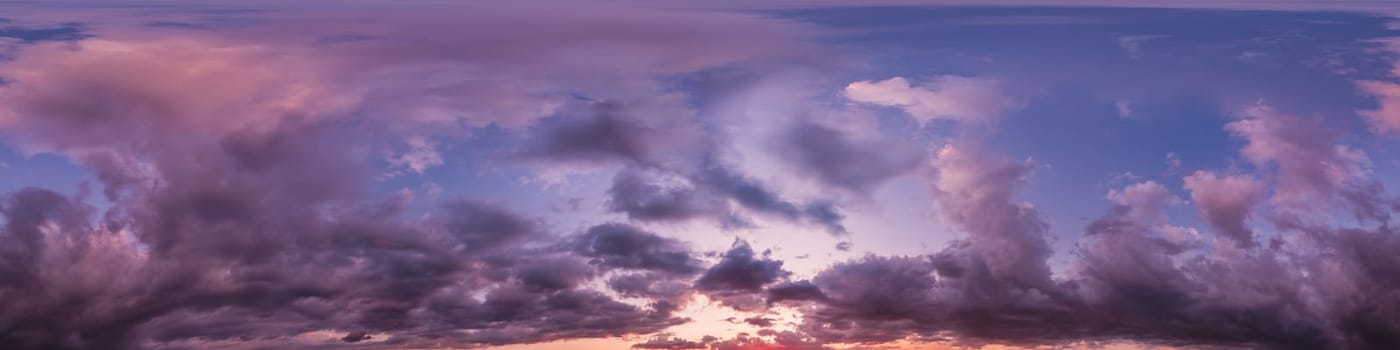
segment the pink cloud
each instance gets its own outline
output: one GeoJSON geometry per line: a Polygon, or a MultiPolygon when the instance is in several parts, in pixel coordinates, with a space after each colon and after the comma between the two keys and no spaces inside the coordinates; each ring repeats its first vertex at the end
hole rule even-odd
{"type": "Polygon", "coordinates": [[[1377,99],[1378,108],[1358,111],[1361,116],[1365,118],[1375,132],[1385,134],[1391,134],[1400,133],[1400,84],[1380,81],[1357,81],[1357,86],[1361,91],[1377,99]]]}
{"type": "Polygon", "coordinates": [[[1371,159],[1364,152],[1340,143],[1340,134],[1326,127],[1317,119],[1306,119],[1276,111],[1266,106],[1256,106],[1247,111],[1244,118],[1226,124],[1226,130],[1248,142],[1239,152],[1248,160],[1261,167],[1277,167],[1277,182],[1271,202],[1283,213],[1294,216],[1323,214],[1318,211],[1334,208],[1336,203],[1349,201],[1360,204],[1344,197],[1369,181],[1371,159]]]}
{"type": "Polygon", "coordinates": [[[1243,245],[1252,245],[1254,233],[1249,226],[1248,220],[1264,190],[1263,184],[1248,176],[1236,175],[1221,175],[1207,171],[1198,171],[1184,178],[1185,187],[1190,191],[1191,200],[1202,217],[1221,234],[1243,245]]]}
{"type": "Polygon", "coordinates": [[[1145,223],[1161,223],[1165,221],[1164,211],[1168,206],[1180,203],[1181,199],[1170,192],[1165,186],[1153,181],[1145,181],[1140,183],[1127,186],[1120,190],[1116,189],[1109,192],[1107,198],[1119,204],[1130,208],[1130,217],[1145,223]]]}

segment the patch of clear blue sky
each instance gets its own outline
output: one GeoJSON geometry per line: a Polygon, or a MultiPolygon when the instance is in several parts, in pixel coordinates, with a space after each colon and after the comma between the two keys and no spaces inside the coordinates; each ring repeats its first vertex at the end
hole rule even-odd
{"type": "MultiPolygon", "coordinates": [[[[79,187],[82,182],[91,178],[91,172],[70,162],[66,156],[49,153],[26,155],[11,145],[5,144],[0,144],[0,169],[0,193],[9,193],[28,187],[35,187],[49,189],[61,193],[76,194],[79,187]]],[[[93,186],[94,194],[100,194],[100,188],[93,186]]]]}

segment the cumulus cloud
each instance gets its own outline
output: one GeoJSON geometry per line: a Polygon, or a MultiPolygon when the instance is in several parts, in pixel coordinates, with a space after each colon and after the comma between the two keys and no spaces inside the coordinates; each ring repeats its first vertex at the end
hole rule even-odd
{"type": "Polygon", "coordinates": [[[844,96],[852,101],[900,109],[922,124],[937,120],[951,120],[967,122],[978,122],[995,120],[1010,112],[1020,108],[1022,103],[1006,94],[999,80],[951,75],[931,77],[925,82],[916,84],[903,77],[895,77],[878,81],[857,81],[845,86],[844,96]]]}
{"type": "Polygon", "coordinates": [[[1045,261],[1051,253],[1046,241],[1048,229],[1036,209],[1013,198],[1014,191],[1024,182],[1032,167],[1029,162],[1017,162],[980,151],[975,147],[948,145],[938,151],[933,163],[937,170],[930,179],[936,206],[942,216],[956,228],[966,234],[976,260],[998,279],[1005,279],[1029,286],[1042,286],[1049,283],[1049,271],[1045,261]]]}
{"type": "MultiPolygon", "coordinates": [[[[664,303],[641,309],[576,286],[592,273],[565,256],[536,260],[516,259],[526,253],[519,239],[532,231],[529,222],[489,206],[467,203],[445,207],[440,215],[450,218],[435,225],[396,221],[393,213],[351,212],[324,218],[294,214],[273,196],[240,196],[177,185],[143,195],[163,210],[137,210],[115,230],[86,225],[94,211],[80,203],[45,190],[27,190],[10,196],[4,210],[6,220],[0,295],[11,301],[0,315],[5,324],[16,325],[3,333],[4,342],[20,348],[143,348],[167,342],[245,339],[282,339],[290,345],[298,334],[326,330],[349,330],[346,341],[408,345],[449,341],[462,344],[502,344],[566,338],[652,332],[679,322],[664,303]],[[471,298],[474,292],[485,292],[485,300],[471,298]],[[388,333],[386,340],[364,334],[388,333]],[[50,311],[60,308],[68,311],[61,316],[50,311]]],[[[327,202],[311,206],[329,210],[327,202]]]]}
{"type": "Polygon", "coordinates": [[[758,257],[746,241],[736,241],[733,247],[723,255],[722,259],[702,274],[694,283],[694,288],[698,291],[705,293],[718,300],[723,304],[741,310],[755,310],[763,307],[763,297],[761,293],[764,287],[785,278],[791,274],[782,268],[783,262],[770,259],[767,251],[758,257]]]}
{"type": "Polygon", "coordinates": [[[1165,186],[1153,181],[1147,181],[1131,185],[1121,189],[1114,189],[1108,193],[1107,198],[1121,205],[1132,208],[1131,216],[1138,220],[1155,223],[1165,222],[1166,218],[1162,214],[1164,209],[1168,206],[1180,203],[1181,199],[1170,192],[1165,186]]]}
{"type": "Polygon", "coordinates": [[[1239,153],[1258,166],[1276,167],[1277,181],[1271,201],[1278,209],[1273,218],[1280,225],[1297,225],[1316,220],[1323,215],[1337,213],[1351,214],[1358,219],[1385,221],[1389,216],[1389,208],[1394,206],[1393,200],[1378,197],[1373,189],[1378,185],[1368,178],[1371,171],[1371,160],[1365,152],[1341,143],[1339,132],[1320,124],[1320,120],[1303,118],[1279,112],[1269,106],[1259,105],[1246,110],[1245,118],[1228,123],[1226,129],[1247,142],[1239,153]]]}
{"type": "MultiPolygon", "coordinates": [[[[929,256],[897,257],[871,256],[835,265],[813,279],[820,291],[811,291],[808,297],[785,300],[806,300],[816,307],[805,312],[801,330],[823,342],[879,343],[900,340],[955,339],[959,344],[976,345],[994,343],[1026,346],[1120,339],[1177,346],[1233,346],[1281,348],[1368,347],[1386,343],[1384,329],[1373,335],[1339,321],[1364,316],[1368,325],[1385,317],[1358,311],[1342,290],[1356,290],[1348,285],[1318,284],[1320,278],[1360,281],[1367,277],[1322,277],[1313,268],[1338,269],[1348,276],[1360,271],[1330,263],[1309,267],[1324,260],[1310,260],[1302,265],[1291,265],[1288,259],[1269,253],[1236,254],[1232,247],[1190,256],[1185,251],[1202,247],[1181,245],[1134,218],[1132,205],[1117,206],[1089,225],[1079,246],[1073,274],[1055,283],[1037,286],[1022,284],[993,274],[974,252],[976,241],[929,256]]],[[[1348,251],[1336,249],[1345,265],[1370,259],[1348,251]]],[[[1369,239],[1384,236],[1355,232],[1369,239]]]]}
{"type": "Polygon", "coordinates": [[[1208,223],[1222,234],[1246,246],[1254,244],[1253,233],[1249,226],[1248,220],[1263,192],[1263,185],[1252,178],[1247,176],[1221,175],[1206,171],[1198,171],[1184,178],[1186,188],[1190,191],[1193,204],[1208,223]]]}
{"type": "MultiPolygon", "coordinates": [[[[1070,273],[1051,279],[1046,268],[1045,228],[1032,208],[1011,200],[1011,195],[1030,167],[954,145],[937,153],[932,180],[937,205],[953,227],[969,235],[940,252],[924,256],[869,256],[837,264],[808,281],[782,283],[768,289],[770,302],[805,305],[800,331],[825,343],[879,343],[900,340],[954,339],[961,344],[1061,345],[1117,339],[1172,346],[1222,346],[1286,348],[1370,348],[1389,344],[1399,332],[1390,326],[1394,313],[1373,311],[1376,305],[1393,305],[1390,279],[1374,278],[1400,265],[1376,254],[1396,242],[1388,226],[1365,228],[1320,225],[1280,226],[1301,234],[1259,246],[1247,221],[1266,192],[1265,183],[1250,176],[1199,171],[1184,178],[1194,206],[1224,240],[1216,241],[1194,234],[1194,228],[1165,224],[1165,208],[1179,200],[1161,184],[1147,180],[1108,192],[1115,205],[1086,227],[1076,247],[1070,273]]],[[[1307,191],[1349,211],[1357,207],[1345,194],[1365,173],[1338,173],[1328,162],[1354,165],[1358,162],[1313,129],[1300,130],[1291,125],[1242,125],[1237,122],[1226,127],[1248,139],[1244,156],[1277,165],[1280,191],[1307,191]],[[1318,173],[1318,186],[1295,177],[1318,173]],[[1321,138],[1281,138],[1274,133],[1321,138]],[[1322,161],[1295,164],[1292,157],[1322,161]]],[[[1371,193],[1368,198],[1384,198],[1383,193],[1371,193]]],[[[1380,205],[1386,216],[1394,208],[1380,205]]],[[[1273,210],[1295,210],[1282,204],[1273,210]]]]}

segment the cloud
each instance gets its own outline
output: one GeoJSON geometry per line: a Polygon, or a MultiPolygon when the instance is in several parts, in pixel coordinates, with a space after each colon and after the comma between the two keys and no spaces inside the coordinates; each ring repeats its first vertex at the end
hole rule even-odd
{"type": "Polygon", "coordinates": [[[761,308],[763,302],[761,293],[764,287],[785,278],[791,274],[782,268],[783,262],[767,258],[768,252],[764,252],[763,257],[757,257],[746,241],[736,241],[733,247],[723,255],[720,261],[701,274],[694,284],[696,290],[709,295],[724,304],[740,310],[753,310],[761,308]]]}
{"type": "Polygon", "coordinates": [[[626,224],[605,224],[591,227],[584,233],[576,238],[573,246],[576,253],[582,256],[591,258],[594,263],[607,268],[624,269],[649,270],[682,275],[694,274],[700,271],[697,261],[681,243],[657,235],[626,224]]]}
{"type": "Polygon", "coordinates": [[[607,281],[608,287],[625,297],[644,298],[666,301],[679,304],[684,298],[692,293],[692,288],[686,276],[669,275],[664,273],[634,273],[618,275],[607,281]]]}
{"type": "Polygon", "coordinates": [[[1181,203],[1181,199],[1170,192],[1162,185],[1153,181],[1147,181],[1131,185],[1120,190],[1116,189],[1109,192],[1107,198],[1121,205],[1132,208],[1131,216],[1138,220],[1151,223],[1158,223],[1167,221],[1162,211],[1168,206],[1181,203]]]}
{"type": "Polygon", "coordinates": [[[797,332],[787,331],[776,331],[764,329],[759,331],[754,335],[741,333],[732,339],[724,340],[716,340],[711,343],[711,349],[716,350],[766,349],[785,350],[828,350],[832,348],[825,346],[819,341],[803,335],[797,332]],[[761,337],[772,337],[771,341],[761,337]]]}
{"type": "Polygon", "coordinates": [[[1185,188],[1190,191],[1193,204],[1210,225],[1224,235],[1245,246],[1254,245],[1253,232],[1249,226],[1248,220],[1264,190],[1263,185],[1249,176],[1223,176],[1207,171],[1198,171],[1184,178],[1185,188]]]}
{"type": "Polygon", "coordinates": [[[920,123],[927,123],[939,119],[967,122],[978,122],[995,120],[1010,112],[1020,108],[1022,103],[1004,94],[1001,81],[992,79],[967,77],[952,75],[935,76],[922,84],[915,84],[902,77],[895,77],[880,81],[859,81],[848,84],[844,91],[845,97],[851,101],[901,109],[920,123]]]}
{"type": "Polygon", "coordinates": [[[747,226],[748,222],[731,208],[737,208],[790,222],[822,226],[831,234],[848,233],[842,223],[843,217],[834,203],[828,201],[794,202],[760,182],[739,172],[723,158],[724,150],[715,143],[722,135],[704,133],[698,121],[688,118],[642,118],[635,114],[648,108],[640,105],[637,109],[609,102],[594,102],[591,113],[582,117],[564,118],[555,125],[547,125],[519,155],[524,158],[562,164],[581,164],[586,166],[619,165],[627,168],[615,176],[609,203],[610,209],[644,221],[674,221],[707,216],[725,227],[747,226]],[[647,184],[643,173],[680,178],[685,184],[671,188],[647,184]]]}
{"type": "MultiPolygon", "coordinates": [[[[959,146],[947,146],[934,159],[933,193],[942,213],[955,228],[969,235],[937,253],[925,256],[868,256],[834,265],[807,282],[789,282],[769,288],[770,302],[805,305],[799,331],[825,343],[881,343],[902,340],[917,342],[950,339],[964,345],[1001,344],[1026,346],[1075,344],[1113,339],[1171,346],[1203,346],[1293,348],[1367,348],[1389,343],[1400,331],[1387,326],[1395,314],[1375,311],[1375,306],[1400,303],[1386,294],[1394,282],[1380,277],[1400,264],[1378,254],[1396,243],[1389,227],[1353,228],[1316,225],[1282,228],[1303,233],[1262,246],[1255,243],[1246,221],[1259,198],[1265,194],[1265,184],[1249,176],[1200,171],[1184,178],[1193,203],[1226,240],[1213,242],[1191,233],[1195,229],[1164,224],[1164,210],[1177,199],[1163,186],[1150,180],[1111,191],[1108,197],[1118,204],[1090,223],[1077,244],[1070,272],[1051,280],[1045,268],[1044,227],[1033,210],[1009,199],[1029,167],[959,146]]],[[[1275,160],[1298,155],[1345,158],[1334,153],[1290,150],[1301,145],[1254,134],[1244,153],[1275,160]]],[[[1352,202],[1334,200],[1333,205],[1350,206],[1352,202]]],[[[1303,171],[1282,166],[1280,171],[1303,171]]]]}
{"type": "Polygon", "coordinates": [[[696,280],[696,288],[703,291],[760,291],[764,286],[790,274],[782,268],[782,262],[763,258],[755,259],[755,253],[746,242],[739,241],[727,252],[723,256],[719,263],[712,266],[696,280]]]}
{"type": "Polygon", "coordinates": [[[795,282],[789,282],[779,283],[770,287],[766,290],[767,296],[767,300],[770,304],[774,303],[778,303],[790,300],[802,301],[819,300],[827,298],[818,286],[809,281],[799,281],[795,282]]]}
{"type": "Polygon", "coordinates": [[[670,146],[666,141],[665,129],[646,125],[644,121],[626,117],[619,114],[623,109],[615,104],[604,102],[594,104],[591,108],[595,111],[585,118],[565,120],[560,125],[547,127],[535,139],[540,141],[524,150],[524,156],[532,158],[542,158],[557,161],[594,162],[616,161],[646,163],[653,161],[652,154],[656,148],[670,146]]]}
{"type": "Polygon", "coordinates": [[[1015,339],[1020,332],[1052,332],[1064,324],[1053,319],[1066,316],[1064,303],[1073,303],[1073,295],[1052,282],[1047,260],[1050,255],[1046,226],[1033,207],[1015,201],[1012,196],[1030,170],[1031,164],[1014,162],[979,150],[969,145],[947,146],[937,152],[930,180],[936,206],[949,225],[967,237],[931,256],[869,256],[835,265],[814,277],[809,285],[800,283],[784,284],[769,290],[770,302],[809,302],[819,306],[805,313],[799,329],[823,342],[877,343],[908,339],[934,339],[951,333],[967,339],[990,338],[1015,339]]]}
{"type": "Polygon", "coordinates": [[[1115,339],[1172,346],[1229,346],[1295,348],[1366,346],[1377,340],[1359,339],[1353,331],[1333,328],[1335,318],[1354,317],[1350,312],[1332,309],[1329,303],[1347,299],[1329,299],[1321,304],[1306,283],[1308,277],[1275,254],[1261,253],[1242,255],[1222,251],[1186,259],[1185,247],[1154,235],[1149,227],[1130,218],[1130,206],[1119,206],[1090,224],[1077,249],[1074,272],[1057,283],[1038,286],[1023,284],[989,273],[988,265],[980,262],[974,244],[956,245],[931,256],[897,257],[869,256],[835,265],[813,278],[824,298],[808,298],[815,308],[805,311],[800,330],[822,342],[857,343],[881,343],[899,340],[922,341],[948,339],[970,346],[993,344],[1028,346],[1088,342],[1115,339]]]}
{"type": "Polygon", "coordinates": [[[705,161],[694,177],[695,181],[699,181],[711,190],[726,196],[739,206],[753,212],[783,219],[791,222],[806,223],[821,226],[829,233],[838,235],[849,233],[842,222],[844,217],[834,203],[822,201],[815,201],[803,204],[795,203],[784,198],[768,189],[756,180],[735,172],[726,166],[715,161],[705,161]]]}
{"type": "Polygon", "coordinates": [[[1377,107],[1374,109],[1362,110],[1358,112],[1370,124],[1372,129],[1377,133],[1388,134],[1400,133],[1400,84],[1380,81],[1357,81],[1357,87],[1361,92],[1377,99],[1377,107]]]}
{"type": "Polygon", "coordinates": [[[827,185],[859,193],[867,193],[873,188],[895,176],[908,172],[917,167],[921,155],[914,150],[898,144],[857,140],[837,129],[818,124],[803,122],[792,127],[785,136],[780,152],[793,163],[795,168],[827,185]]]}
{"type": "MultiPolygon", "coordinates": [[[[1369,123],[1372,131],[1381,134],[1391,134],[1400,133],[1400,85],[1392,81],[1376,80],[1359,80],[1354,82],[1356,89],[1364,95],[1375,98],[1377,106],[1373,109],[1364,109],[1356,112],[1369,123]]],[[[1400,48],[1400,42],[1389,40],[1385,42],[1387,49],[1394,51],[1400,48]]],[[[1392,65],[1390,78],[1400,77],[1400,65],[1392,65]]]]}
{"type": "Polygon", "coordinates": [[[132,136],[166,137],[178,131],[213,137],[233,132],[262,132],[288,124],[323,118],[346,108],[348,100],[323,79],[325,71],[294,55],[278,55],[270,48],[254,46],[220,46],[192,40],[173,39],[149,42],[125,42],[97,39],[90,39],[71,44],[38,44],[26,47],[21,55],[0,67],[0,72],[9,82],[0,92],[5,108],[0,111],[0,126],[37,146],[49,148],[96,147],[129,142],[132,136]]]}
{"type": "Polygon", "coordinates": [[[722,217],[728,215],[729,209],[726,198],[685,183],[674,183],[683,181],[669,181],[673,184],[653,180],[644,169],[626,168],[614,176],[612,184],[608,191],[610,198],[608,202],[608,210],[627,214],[629,219],[640,221],[679,221],[702,217],[722,217]]]}
{"type": "Polygon", "coordinates": [[[1248,160],[1256,165],[1277,167],[1277,181],[1271,201],[1277,209],[1273,218],[1275,222],[1284,225],[1296,225],[1307,221],[1318,220],[1319,215],[1335,213],[1340,210],[1359,219],[1386,221],[1389,213],[1382,207],[1394,206],[1391,200],[1376,197],[1371,188],[1377,185],[1367,178],[1370,173],[1371,161],[1365,152],[1341,143],[1339,133],[1320,124],[1319,120],[1302,118],[1279,112],[1267,106],[1257,105],[1245,112],[1245,118],[1228,123],[1225,129],[1248,142],[1239,152],[1248,160]]]}
{"type": "Polygon", "coordinates": [[[1034,208],[1013,199],[1012,194],[1024,181],[1032,166],[1029,162],[1015,162],[979,151],[976,147],[948,145],[939,150],[933,162],[936,171],[930,179],[935,203],[940,214],[956,229],[967,234],[975,255],[997,279],[1006,279],[1030,286],[1043,286],[1049,283],[1049,269],[1045,262],[1051,253],[1046,238],[1048,228],[1034,208]]]}
{"type": "Polygon", "coordinates": [[[710,342],[714,341],[713,337],[708,337],[701,341],[691,341],[676,337],[659,337],[650,339],[645,342],[633,344],[631,348],[638,349],[655,349],[668,350],[691,349],[707,349],[710,342]]]}
{"type": "Polygon", "coordinates": [[[419,174],[432,167],[443,165],[444,161],[441,154],[430,141],[423,137],[410,137],[406,141],[409,147],[407,151],[397,157],[389,159],[390,164],[397,167],[402,167],[419,174]]]}

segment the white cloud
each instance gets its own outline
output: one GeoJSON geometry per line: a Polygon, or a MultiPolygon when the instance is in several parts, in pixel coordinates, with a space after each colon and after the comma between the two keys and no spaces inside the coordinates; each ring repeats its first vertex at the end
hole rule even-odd
{"type": "Polygon", "coordinates": [[[899,108],[921,123],[925,123],[938,119],[956,120],[966,122],[973,122],[994,120],[1022,106],[1021,102],[1004,94],[1001,81],[993,79],[965,77],[953,75],[936,76],[925,83],[916,85],[902,77],[895,77],[881,81],[859,81],[849,84],[844,91],[845,97],[853,101],[889,107],[899,108]]]}

